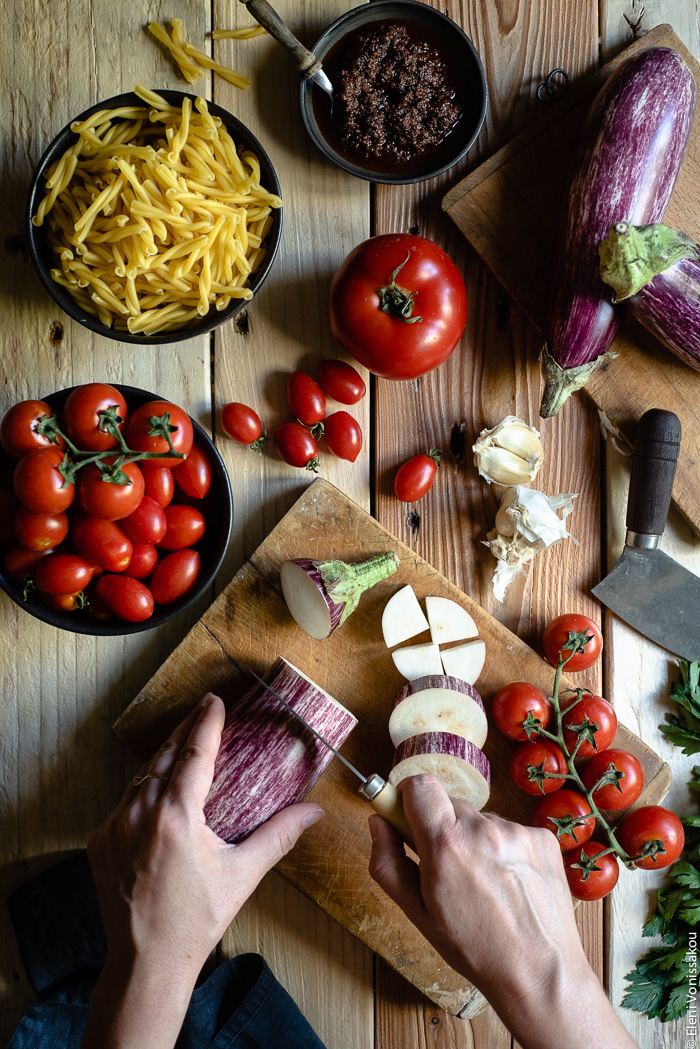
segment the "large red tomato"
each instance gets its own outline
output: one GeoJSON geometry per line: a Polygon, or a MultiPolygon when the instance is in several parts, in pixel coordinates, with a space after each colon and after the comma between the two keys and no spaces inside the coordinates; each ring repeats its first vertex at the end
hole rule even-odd
{"type": "Polygon", "coordinates": [[[109,412],[122,432],[127,416],[127,406],[122,394],[111,385],[103,383],[88,383],[75,388],[68,397],[63,410],[64,425],[69,438],[80,449],[95,451],[108,450],[117,444],[117,438],[101,425],[100,412],[109,412]]]}
{"type": "Polygon", "coordinates": [[[389,234],[371,238],[356,246],[340,266],[331,283],[329,303],[330,326],[334,337],[357,360],[375,374],[394,380],[411,379],[429,372],[444,362],[455,348],[465,328],[467,305],[465,286],[457,268],[441,248],[427,239],[410,234],[389,234]]]}

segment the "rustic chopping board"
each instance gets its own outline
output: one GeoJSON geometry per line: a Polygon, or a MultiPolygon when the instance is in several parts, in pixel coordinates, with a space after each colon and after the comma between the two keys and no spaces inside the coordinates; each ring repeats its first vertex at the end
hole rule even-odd
{"type": "MultiPolygon", "coordinates": [[[[547,116],[518,136],[458,184],[444,198],[443,207],[533,324],[542,332],[546,321],[554,246],[568,175],[580,129],[594,95],[613,70],[635,53],[654,45],[673,48],[683,56],[700,86],[700,65],[668,26],[659,26],[633,44],[569,95],[552,106],[547,116]]],[[[694,527],[700,529],[700,487],[697,482],[697,469],[700,462],[700,374],[684,364],[632,319],[623,324],[612,348],[619,356],[596,371],[584,389],[631,445],[637,419],[651,406],[674,410],[682,421],[683,439],[673,495],[674,502],[694,527]]],[[[664,221],[700,241],[700,109],[698,105],[686,157],[664,221]]]]}
{"type": "MultiPolygon", "coordinates": [[[[500,687],[511,681],[526,680],[550,692],[555,672],[543,659],[326,480],[318,479],[309,487],[117,721],[113,729],[121,742],[148,757],[207,689],[227,699],[241,695],[251,684],[244,672],[248,666],[260,674],[280,655],[287,658],[356,714],[360,721],[342,751],[364,773],[388,774],[393,748],[386,728],[394,694],[403,683],[381,638],[381,612],[389,596],[410,581],[418,596],[445,595],[469,610],[486,642],[486,665],[477,685],[487,704],[500,687]],[[397,573],[364,595],[359,608],[341,629],[323,642],[308,638],[290,617],[278,586],[281,561],[293,557],[338,558],[352,563],[388,550],[395,550],[402,561],[397,573]]],[[[367,822],[370,808],[356,793],[356,783],[340,762],[333,762],[310,795],[326,809],[327,817],[308,831],[276,869],[446,1011],[468,1018],[484,1007],[485,1000],[468,981],[449,968],[401,912],[374,883],[367,872],[370,843],[367,822]]],[[[527,823],[531,800],[514,787],[506,770],[511,744],[492,729],[484,749],[492,767],[492,794],[487,810],[527,823]]],[[[671,786],[668,766],[628,729],[620,727],[615,743],[635,753],[644,767],[646,784],[642,800],[658,804],[671,786]]]]}

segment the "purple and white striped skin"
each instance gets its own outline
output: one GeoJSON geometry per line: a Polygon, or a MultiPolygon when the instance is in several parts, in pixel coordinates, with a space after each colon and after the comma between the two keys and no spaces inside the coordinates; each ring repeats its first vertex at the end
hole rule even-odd
{"type": "Polygon", "coordinates": [[[282,563],[280,577],[285,600],[293,617],[306,633],[319,640],[328,636],[339,626],[345,603],[335,603],[326,591],[321,574],[312,559],[298,559],[282,563]],[[310,593],[307,606],[303,596],[304,590],[310,590],[308,582],[315,585],[323,605],[319,601],[316,616],[310,624],[306,617],[314,596],[310,593]],[[301,613],[293,595],[295,591],[300,596],[303,608],[301,613]],[[300,574],[302,571],[308,580],[306,584],[300,574]],[[300,614],[306,625],[300,622],[300,614]]]}
{"type": "Polygon", "coordinates": [[[405,699],[417,693],[432,689],[440,689],[458,692],[473,699],[481,709],[485,709],[480,695],[474,686],[458,678],[444,675],[429,675],[409,682],[400,689],[395,696],[392,710],[405,699]]]}
{"type": "MultiPolygon", "coordinates": [[[[212,784],[204,809],[207,823],[215,833],[229,843],[239,842],[270,817],[290,804],[303,800],[333,758],[332,752],[320,742],[268,692],[258,685],[232,706],[227,713],[212,784]]],[[[284,659],[279,658],[264,676],[266,681],[317,731],[336,749],[341,746],[357,723],[357,718],[284,659]]]]}
{"type": "Polygon", "coordinates": [[[447,732],[464,737],[478,747],[482,747],[487,737],[488,725],[483,703],[477,691],[466,682],[452,677],[432,675],[410,682],[398,692],[389,721],[389,733],[394,746],[398,746],[407,738],[416,735],[434,732],[447,732]]]}
{"type": "Polygon", "coordinates": [[[572,392],[584,385],[593,370],[605,359],[622,317],[622,310],[614,308],[598,270],[598,244],[605,238],[612,223],[623,217],[635,226],[661,221],[667,208],[687,147],[695,107],[696,89],[692,74],[679,54],[669,48],[650,48],[626,62],[610,77],[596,98],[584,124],[566,199],[552,279],[553,292],[541,361],[545,384],[540,413],[545,418],[555,415],[572,392]]]}
{"type": "Polygon", "coordinates": [[[436,777],[442,784],[451,798],[466,801],[480,809],[487,803],[490,791],[490,768],[488,760],[481,750],[463,737],[447,732],[432,732],[409,737],[396,748],[393,766],[388,779],[396,787],[402,780],[414,775],[427,773],[436,777]]]}
{"type": "Polygon", "coordinates": [[[658,338],[677,356],[695,370],[700,371],[700,261],[693,259],[682,259],[656,276],[631,298],[625,300],[635,318],[658,338]]]}

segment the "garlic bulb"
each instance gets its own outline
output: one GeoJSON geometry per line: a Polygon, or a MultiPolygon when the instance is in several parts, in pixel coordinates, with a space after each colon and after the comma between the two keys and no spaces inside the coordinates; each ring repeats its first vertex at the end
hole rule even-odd
{"type": "Polygon", "coordinates": [[[494,595],[498,601],[503,601],[508,585],[540,551],[569,536],[564,524],[565,519],[572,510],[575,494],[561,494],[549,497],[541,492],[521,486],[507,487],[496,516],[495,527],[484,542],[497,560],[493,581],[494,595]],[[560,518],[556,510],[564,510],[560,518]]]}
{"type": "Polygon", "coordinates": [[[539,432],[516,417],[508,415],[495,428],[483,430],[472,449],[475,453],[474,460],[480,475],[484,477],[488,483],[495,482],[502,485],[517,485],[530,483],[536,475],[543,460],[543,450],[539,437],[539,432]]]}

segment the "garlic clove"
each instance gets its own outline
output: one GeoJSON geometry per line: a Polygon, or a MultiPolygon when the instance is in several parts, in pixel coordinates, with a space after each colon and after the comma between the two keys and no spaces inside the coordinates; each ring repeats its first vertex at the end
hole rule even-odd
{"type": "Polygon", "coordinates": [[[511,485],[528,484],[534,475],[531,467],[524,458],[509,450],[498,446],[488,446],[475,461],[480,474],[490,483],[495,482],[502,485],[511,485]]]}
{"type": "Polygon", "coordinates": [[[510,485],[529,484],[535,477],[543,460],[543,451],[538,431],[514,416],[507,416],[495,427],[483,430],[473,447],[475,465],[488,483],[494,482],[505,486],[510,485]]]}

